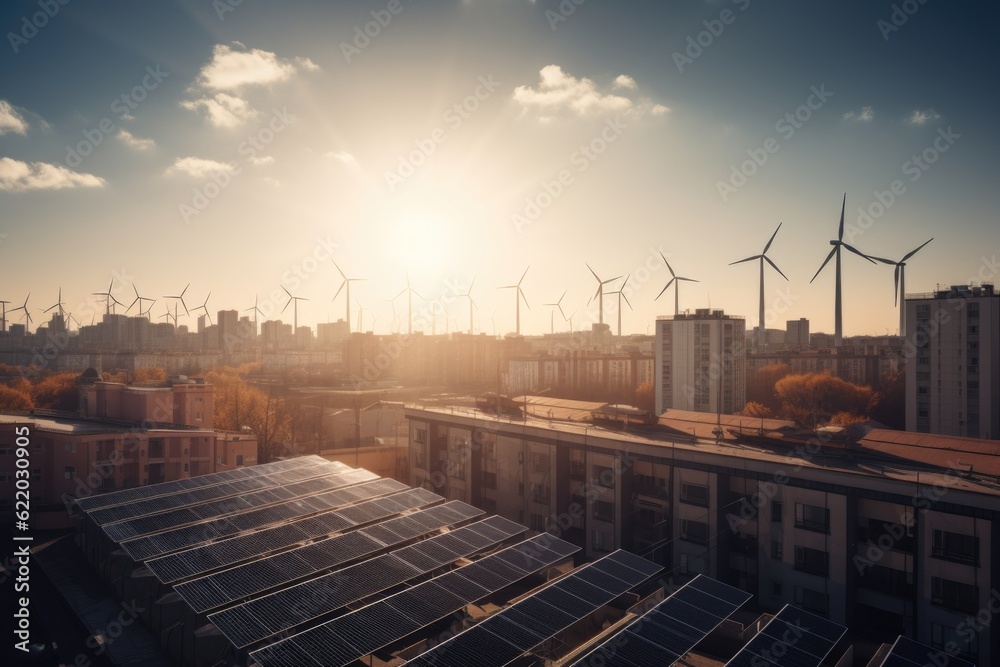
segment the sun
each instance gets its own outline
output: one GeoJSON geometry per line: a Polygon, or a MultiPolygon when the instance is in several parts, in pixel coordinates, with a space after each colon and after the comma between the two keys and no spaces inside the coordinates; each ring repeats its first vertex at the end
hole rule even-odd
{"type": "Polygon", "coordinates": [[[410,214],[401,217],[390,226],[393,238],[390,240],[396,250],[397,261],[404,267],[415,275],[420,274],[436,276],[455,262],[455,230],[451,224],[440,216],[429,214],[410,214]]]}

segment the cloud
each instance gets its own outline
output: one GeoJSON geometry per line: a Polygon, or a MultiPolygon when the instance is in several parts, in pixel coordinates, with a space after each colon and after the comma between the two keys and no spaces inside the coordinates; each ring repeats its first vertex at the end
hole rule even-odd
{"type": "Polygon", "coordinates": [[[923,110],[915,109],[907,119],[907,123],[916,126],[922,126],[924,125],[929,121],[941,119],[941,115],[932,109],[923,110]]]}
{"type": "Polygon", "coordinates": [[[30,190],[51,190],[86,187],[103,187],[107,184],[104,179],[90,174],[75,172],[60,165],[38,162],[28,163],[5,157],[0,159],[0,190],[15,192],[30,190]]]}
{"type": "Polygon", "coordinates": [[[242,98],[225,93],[217,93],[215,96],[180,102],[182,107],[191,110],[202,109],[209,124],[218,127],[235,127],[257,116],[258,112],[251,108],[248,102],[242,98]]]}
{"type": "Polygon", "coordinates": [[[614,81],[613,84],[615,88],[623,88],[633,90],[637,88],[637,83],[632,77],[622,74],[617,77],[614,81]]]}
{"type": "Polygon", "coordinates": [[[121,128],[117,136],[120,140],[128,146],[143,151],[148,150],[155,147],[155,141],[151,139],[134,137],[128,130],[121,128]]]}
{"type": "Polygon", "coordinates": [[[5,100],[0,100],[0,135],[12,132],[25,135],[28,128],[28,124],[14,108],[10,103],[5,100]]]}
{"type": "Polygon", "coordinates": [[[183,158],[178,158],[173,165],[166,170],[166,175],[182,174],[200,178],[214,174],[224,172],[228,172],[232,173],[236,168],[236,164],[220,162],[208,159],[193,157],[187,157],[183,158]]]}
{"type": "MultiPolygon", "coordinates": [[[[616,95],[600,93],[594,81],[586,78],[577,78],[565,73],[559,65],[548,65],[540,70],[540,79],[537,87],[527,86],[516,86],[512,98],[526,109],[534,109],[546,115],[563,110],[567,110],[581,116],[593,113],[612,112],[626,112],[633,109],[633,102],[628,98],[616,95]]],[[[616,81],[625,78],[634,83],[632,79],[621,74],[616,81]]]]}
{"type": "Polygon", "coordinates": [[[199,97],[181,102],[183,108],[203,112],[209,124],[218,127],[235,127],[259,115],[241,95],[247,88],[271,85],[287,81],[298,71],[317,71],[321,68],[307,58],[297,57],[290,59],[281,58],[274,53],[259,49],[248,49],[238,41],[230,45],[219,44],[214,47],[211,60],[202,67],[191,89],[199,97]]]}
{"type": "Polygon", "coordinates": [[[651,113],[658,116],[663,115],[670,111],[669,107],[667,107],[661,104],[654,104],[651,110],[651,113]]]}
{"type": "Polygon", "coordinates": [[[259,156],[253,155],[248,158],[248,162],[256,166],[262,166],[260,165],[270,164],[274,162],[274,156],[259,156]]]}
{"type": "Polygon", "coordinates": [[[850,111],[843,114],[843,119],[846,121],[859,122],[871,122],[874,118],[875,115],[872,106],[865,106],[858,112],[850,111]]]}
{"type": "Polygon", "coordinates": [[[327,156],[336,160],[352,168],[357,168],[360,166],[355,156],[348,152],[344,151],[327,152],[327,156]]]}

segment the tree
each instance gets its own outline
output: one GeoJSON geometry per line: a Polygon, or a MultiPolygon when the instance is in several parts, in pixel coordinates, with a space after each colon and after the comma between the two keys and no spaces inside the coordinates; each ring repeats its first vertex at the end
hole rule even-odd
{"type": "Polygon", "coordinates": [[[773,418],[774,414],[772,410],[766,406],[754,401],[752,401],[747,403],[739,414],[742,416],[758,418],[773,418]]]}
{"type": "Polygon", "coordinates": [[[639,408],[647,411],[651,414],[655,414],[655,388],[652,382],[644,382],[637,387],[634,392],[634,396],[635,406],[639,408]]]}
{"type": "Polygon", "coordinates": [[[866,420],[878,402],[879,394],[867,386],[856,385],[825,372],[787,375],[775,384],[775,392],[781,403],[781,414],[784,418],[792,420],[803,427],[814,428],[830,420],[835,414],[845,412],[866,420]]]}
{"type": "Polygon", "coordinates": [[[77,382],[77,375],[73,373],[60,373],[39,379],[31,388],[32,399],[36,408],[73,412],[79,408],[79,388],[77,382]]]}
{"type": "Polygon", "coordinates": [[[890,428],[901,430],[905,430],[905,372],[902,368],[885,376],[881,379],[880,390],[881,397],[878,404],[872,412],[872,418],[884,424],[890,428]]]}
{"type": "Polygon", "coordinates": [[[34,407],[30,394],[22,390],[0,384],[0,410],[9,411],[27,411],[34,407]]]}
{"type": "Polygon", "coordinates": [[[778,381],[791,373],[788,364],[779,363],[763,366],[751,375],[747,382],[746,395],[746,401],[757,403],[770,409],[773,414],[781,410],[781,401],[775,393],[775,387],[778,381]]]}

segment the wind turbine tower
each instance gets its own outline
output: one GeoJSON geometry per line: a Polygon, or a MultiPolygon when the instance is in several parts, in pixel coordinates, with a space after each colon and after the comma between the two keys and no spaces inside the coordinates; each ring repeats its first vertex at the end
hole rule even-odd
{"type": "Polygon", "coordinates": [[[747,258],[730,263],[732,265],[757,260],[759,261],[760,286],[758,332],[756,344],[756,349],[757,353],[761,353],[764,349],[765,327],[765,306],[764,283],[764,265],[765,261],[787,281],[787,277],[778,267],[766,254],[770,247],[780,228],[782,223],[780,223],[765,246],[761,254],[752,256],[747,258]]]}

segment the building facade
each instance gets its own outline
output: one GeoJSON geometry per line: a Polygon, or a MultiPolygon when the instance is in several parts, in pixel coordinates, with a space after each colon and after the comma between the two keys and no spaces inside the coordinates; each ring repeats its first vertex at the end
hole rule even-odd
{"type": "MultiPolygon", "coordinates": [[[[820,440],[793,453],[686,441],[655,440],[582,425],[508,421],[481,413],[409,408],[411,483],[553,534],[581,546],[589,559],[621,547],[661,563],[676,586],[700,572],[755,594],[758,607],[772,611],[790,603],[849,626],[856,634],[883,641],[900,633],[942,649],[954,641],[957,652],[985,666],[1000,660],[1000,634],[969,620],[1000,598],[1000,496],[990,474],[977,477],[943,466],[921,466],[920,474],[896,462],[888,464],[861,445],[850,459],[825,450],[820,440]]],[[[1000,454],[991,465],[1000,470],[1000,454]]]]}
{"type": "Polygon", "coordinates": [[[742,410],[745,404],[746,374],[745,339],[746,341],[745,319],[726,315],[720,310],[697,309],[693,314],[681,314],[668,318],[659,318],[656,322],[655,365],[655,406],[658,414],[669,408],[707,412],[732,414],[742,410]]]}
{"type": "Polygon", "coordinates": [[[984,283],[980,286],[957,286],[927,294],[907,295],[905,302],[907,331],[903,352],[906,370],[906,427],[911,431],[1000,440],[1000,295],[992,285],[984,283]]]}

